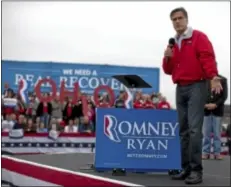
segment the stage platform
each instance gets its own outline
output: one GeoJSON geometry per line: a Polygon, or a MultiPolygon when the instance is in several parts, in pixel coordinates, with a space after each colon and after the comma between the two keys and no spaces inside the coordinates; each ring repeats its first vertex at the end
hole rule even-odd
{"type": "MultiPolygon", "coordinates": [[[[12,156],[19,159],[20,159],[37,163],[44,165],[48,165],[53,167],[66,169],[67,170],[80,172],[108,178],[136,184],[143,186],[185,186],[184,181],[172,181],[169,176],[165,173],[153,173],[145,174],[129,173],[125,176],[112,176],[111,172],[107,172],[99,173],[94,171],[82,170],[82,168],[87,166],[89,163],[93,163],[94,154],[82,153],[78,153],[74,154],[67,154],[45,155],[28,155],[12,156]]],[[[215,160],[208,160],[204,161],[204,182],[198,186],[230,186],[230,157],[226,156],[224,160],[219,161],[215,160]]]]}

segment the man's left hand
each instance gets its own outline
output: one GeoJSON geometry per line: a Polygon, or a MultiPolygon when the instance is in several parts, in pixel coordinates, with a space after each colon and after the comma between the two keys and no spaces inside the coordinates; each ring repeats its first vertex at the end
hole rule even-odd
{"type": "Polygon", "coordinates": [[[215,76],[211,81],[211,85],[212,91],[216,93],[217,94],[219,94],[223,89],[221,83],[221,78],[217,76],[215,76]]]}

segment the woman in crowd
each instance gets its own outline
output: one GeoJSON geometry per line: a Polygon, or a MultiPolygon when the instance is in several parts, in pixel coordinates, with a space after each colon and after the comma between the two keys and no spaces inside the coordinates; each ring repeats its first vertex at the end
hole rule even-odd
{"type": "Polygon", "coordinates": [[[56,120],[59,122],[61,122],[63,117],[63,111],[62,113],[63,107],[62,103],[60,103],[59,98],[59,96],[56,96],[54,100],[51,102],[52,106],[52,118],[58,119],[56,120]]]}
{"type": "Polygon", "coordinates": [[[73,119],[69,119],[68,123],[69,124],[65,126],[64,131],[66,133],[74,133],[78,132],[78,126],[74,125],[74,120],[73,119]]]}
{"type": "MultiPolygon", "coordinates": [[[[40,102],[39,104],[36,112],[38,117],[40,117],[41,121],[43,121],[44,124],[47,129],[50,121],[50,119],[52,112],[52,106],[50,102],[40,102]]],[[[46,93],[44,93],[44,97],[46,97],[49,95],[46,93]]]]}
{"type": "Polygon", "coordinates": [[[65,122],[65,124],[68,124],[69,119],[72,119],[73,117],[73,111],[74,105],[71,98],[69,98],[64,107],[63,114],[63,119],[65,122]]]}

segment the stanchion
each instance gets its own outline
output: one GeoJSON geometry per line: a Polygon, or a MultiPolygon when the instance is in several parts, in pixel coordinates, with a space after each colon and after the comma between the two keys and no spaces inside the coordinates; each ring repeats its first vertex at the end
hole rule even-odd
{"type": "Polygon", "coordinates": [[[112,174],[114,176],[126,176],[126,170],[124,169],[113,169],[112,174]]]}
{"type": "MultiPolygon", "coordinates": [[[[86,164],[86,166],[84,167],[78,168],[81,170],[90,171],[94,171],[101,172],[103,171],[97,171],[95,168],[94,162],[95,158],[95,156],[93,158],[94,158],[93,162],[91,163],[86,164]]],[[[91,151],[94,155],[95,155],[94,151],[94,148],[96,147],[92,146],[91,151]]]]}
{"type": "Polygon", "coordinates": [[[181,170],[169,170],[168,173],[169,176],[180,174],[181,170]]]}
{"type": "MultiPolygon", "coordinates": [[[[84,171],[94,171],[99,173],[103,173],[105,171],[101,170],[98,170],[96,169],[94,164],[94,160],[93,159],[93,163],[89,163],[85,165],[87,166],[79,168],[80,172],[81,170],[84,171]]],[[[113,169],[112,170],[112,175],[115,176],[124,176],[126,175],[126,171],[125,169],[121,169],[115,168],[113,169]]],[[[94,148],[92,148],[92,152],[94,155],[93,150],[94,152],[94,148]]],[[[95,155],[94,158],[95,160],[95,155]]]]}

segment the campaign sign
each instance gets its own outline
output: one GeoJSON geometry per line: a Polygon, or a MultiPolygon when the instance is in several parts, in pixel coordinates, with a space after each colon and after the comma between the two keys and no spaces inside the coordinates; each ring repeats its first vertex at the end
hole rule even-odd
{"type": "MultiPolygon", "coordinates": [[[[155,92],[159,92],[159,76],[160,72],[159,68],[135,67],[122,66],[110,65],[88,64],[78,62],[74,63],[44,62],[12,61],[6,60],[2,60],[2,83],[8,83],[11,89],[12,88],[16,93],[18,90],[20,80],[24,80],[27,82],[28,86],[27,90],[31,92],[34,91],[34,87],[41,79],[48,78],[52,79],[55,83],[59,92],[62,80],[65,82],[65,88],[68,90],[74,90],[74,83],[78,82],[79,87],[81,91],[92,95],[96,88],[103,85],[108,86],[113,90],[116,95],[122,90],[124,90],[124,86],[118,81],[111,76],[118,75],[134,74],[139,76],[153,87],[151,88],[146,88],[141,90],[148,93],[155,92]]],[[[41,92],[51,92],[51,86],[48,82],[41,85],[41,92]]],[[[2,84],[2,90],[4,90],[4,84],[2,84]]]]}
{"type": "Polygon", "coordinates": [[[96,170],[119,168],[123,168],[128,170],[151,171],[175,169],[181,169],[180,141],[179,134],[179,130],[176,111],[172,110],[158,110],[138,109],[105,109],[97,109],[96,118],[96,131],[95,164],[96,170]]]}

